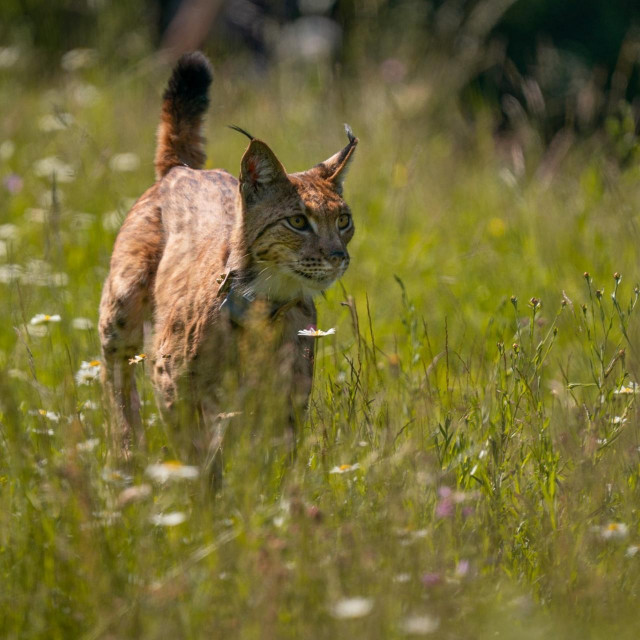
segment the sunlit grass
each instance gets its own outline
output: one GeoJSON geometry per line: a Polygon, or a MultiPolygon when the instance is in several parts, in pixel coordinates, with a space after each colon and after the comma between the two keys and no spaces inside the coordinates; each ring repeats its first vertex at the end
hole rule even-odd
{"type": "Polygon", "coordinates": [[[430,108],[429,95],[439,90],[416,75],[387,86],[376,68],[366,68],[357,82],[291,69],[248,81],[234,68],[218,70],[208,128],[210,164],[236,173],[245,142],[223,125],[236,122],[269,142],[290,171],[306,169],[344,146],[342,123],[347,120],[361,141],[345,190],[356,224],[349,271],[341,283],[320,299],[317,336],[315,385],[293,462],[268,397],[247,397],[218,418],[226,433],[223,486],[215,496],[179,438],[166,429],[156,410],[142,352],[132,359],[141,389],[145,439],[126,462],[116,448],[111,409],[103,403],[96,321],[99,296],[118,226],[131,203],[151,182],[154,135],[165,71],[145,63],[114,76],[70,59],[60,77],[37,86],[22,83],[18,70],[2,72],[0,162],[0,312],[0,550],[2,635],[9,638],[49,637],[392,638],[427,636],[446,638],[635,638],[639,557],[637,361],[638,213],[640,177],[637,167],[618,168],[594,141],[577,144],[550,174],[533,132],[523,148],[523,170],[498,152],[482,113],[473,125],[458,114],[430,108]]]}

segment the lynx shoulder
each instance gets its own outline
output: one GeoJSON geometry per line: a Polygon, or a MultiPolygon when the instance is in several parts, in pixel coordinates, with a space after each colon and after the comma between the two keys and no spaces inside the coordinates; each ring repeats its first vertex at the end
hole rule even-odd
{"type": "Polygon", "coordinates": [[[225,373],[238,365],[238,346],[246,338],[248,325],[259,315],[264,321],[251,331],[270,335],[270,366],[275,364],[292,408],[306,405],[313,372],[313,346],[310,338],[298,335],[298,331],[316,323],[313,297],[328,287],[346,271],[349,261],[347,246],[355,231],[351,212],[343,198],[342,185],[358,141],[347,126],[348,144],[334,155],[306,171],[289,174],[266,143],[237,128],[250,139],[237,178],[222,170],[203,170],[205,156],[202,130],[212,76],[208,60],[198,52],[181,57],[164,93],[155,160],[157,182],[133,205],[116,239],[100,305],[99,331],[103,356],[103,381],[122,427],[126,447],[140,424],[138,395],[129,359],[142,350],[145,323],[152,328],[149,365],[160,408],[169,420],[174,420],[178,404],[185,403],[197,417],[220,411],[218,390],[225,373]]]}

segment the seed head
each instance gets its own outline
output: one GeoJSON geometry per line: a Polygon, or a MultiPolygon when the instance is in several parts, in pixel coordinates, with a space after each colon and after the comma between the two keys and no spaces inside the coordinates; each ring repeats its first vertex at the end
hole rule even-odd
{"type": "Polygon", "coordinates": [[[512,295],[510,299],[510,301],[514,307],[517,307],[518,299],[515,295],[512,295]]]}
{"type": "Polygon", "coordinates": [[[617,284],[620,281],[622,276],[621,275],[619,272],[615,272],[613,275],[613,277],[617,284]]]}
{"type": "Polygon", "coordinates": [[[534,297],[532,297],[529,302],[530,306],[532,306],[533,309],[537,309],[538,306],[540,306],[540,301],[538,298],[534,297]]]}
{"type": "Polygon", "coordinates": [[[513,343],[512,347],[515,354],[518,354],[520,348],[518,343],[513,343]]]}
{"type": "Polygon", "coordinates": [[[589,272],[585,271],[583,274],[584,279],[585,279],[588,283],[590,279],[590,275],[589,272]]]}
{"type": "Polygon", "coordinates": [[[582,304],[581,307],[582,310],[584,315],[586,316],[587,312],[587,306],[586,304],[582,304]]]}
{"type": "Polygon", "coordinates": [[[603,290],[601,289],[597,289],[595,292],[597,299],[601,299],[603,295],[603,290]]]}

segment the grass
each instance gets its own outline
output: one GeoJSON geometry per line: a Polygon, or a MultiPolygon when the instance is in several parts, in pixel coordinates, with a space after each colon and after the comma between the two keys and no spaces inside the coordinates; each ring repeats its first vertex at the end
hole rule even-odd
{"type": "Polygon", "coordinates": [[[639,327],[637,318],[639,170],[613,162],[609,137],[574,143],[564,157],[543,152],[533,129],[521,131],[523,168],[517,171],[491,135],[490,118],[481,106],[473,123],[459,115],[451,98],[417,74],[398,84],[385,84],[373,67],[352,78],[335,78],[323,70],[277,69],[266,78],[248,78],[231,65],[218,70],[209,122],[210,164],[236,172],[245,142],[222,125],[235,122],[270,143],[289,170],[301,170],[329,156],[344,144],[341,123],[346,119],[362,141],[345,189],[357,224],[348,275],[319,302],[320,328],[337,327],[336,335],[318,339],[315,386],[293,463],[278,444],[278,426],[260,398],[246,399],[255,409],[234,420],[225,459],[224,487],[213,499],[197,479],[152,480],[147,465],[185,456],[158,419],[143,363],[135,365],[145,404],[146,445],[126,467],[112,444],[111,417],[97,381],[79,385],[76,372],[99,354],[97,334],[82,318],[95,325],[99,296],[119,222],[130,204],[152,181],[153,138],[166,71],[144,62],[115,74],[93,66],[33,84],[21,82],[21,65],[3,73],[0,225],[0,559],[2,630],[6,638],[405,638],[629,638],[637,636],[640,542],[637,380],[639,327]],[[31,325],[36,314],[60,314],[60,321],[31,325]]]}

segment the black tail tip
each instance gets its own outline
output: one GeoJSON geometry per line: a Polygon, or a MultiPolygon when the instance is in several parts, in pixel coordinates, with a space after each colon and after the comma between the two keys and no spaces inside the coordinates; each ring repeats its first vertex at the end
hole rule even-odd
{"type": "Polygon", "coordinates": [[[209,88],[213,79],[213,73],[211,65],[209,61],[205,55],[199,51],[195,51],[182,55],[175,66],[165,94],[165,99],[206,97],[209,88]]]}

